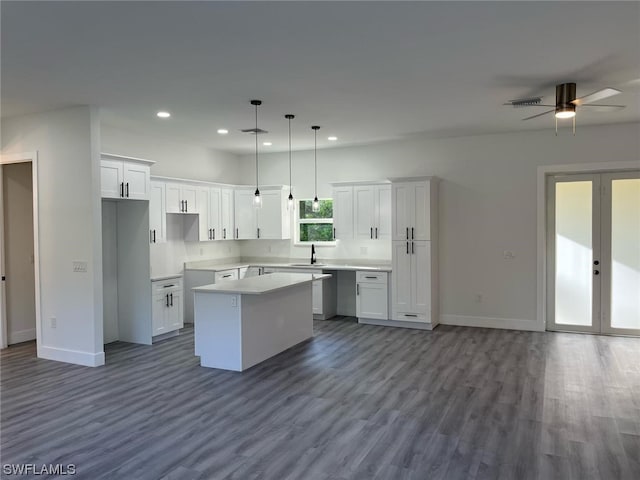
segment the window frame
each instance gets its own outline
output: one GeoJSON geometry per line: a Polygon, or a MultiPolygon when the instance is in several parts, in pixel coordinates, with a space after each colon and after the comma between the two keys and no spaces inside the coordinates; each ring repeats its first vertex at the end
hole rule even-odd
{"type": "MultiPolygon", "coordinates": [[[[337,244],[335,238],[330,241],[304,241],[300,240],[300,225],[303,224],[328,224],[326,223],[334,224],[334,215],[330,218],[316,218],[304,219],[300,218],[300,213],[299,202],[306,201],[312,202],[313,198],[300,198],[296,200],[296,204],[294,224],[295,231],[294,238],[294,246],[309,246],[312,244],[318,247],[335,247],[337,244]]],[[[319,201],[331,200],[333,202],[334,198],[319,198],[319,201]]]]}

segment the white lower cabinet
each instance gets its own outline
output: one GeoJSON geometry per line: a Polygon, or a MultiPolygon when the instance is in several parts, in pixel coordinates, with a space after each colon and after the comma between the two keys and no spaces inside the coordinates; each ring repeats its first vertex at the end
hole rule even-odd
{"type": "Polygon", "coordinates": [[[387,272],[373,272],[358,271],[356,274],[356,316],[361,319],[389,320],[388,303],[388,276],[387,272]]]}
{"type": "Polygon", "coordinates": [[[235,280],[239,279],[239,268],[234,268],[232,269],[217,271],[215,274],[215,283],[218,283],[222,281],[235,280]]]}
{"type": "Polygon", "coordinates": [[[393,260],[392,287],[392,320],[402,321],[430,323],[437,323],[432,317],[433,276],[434,272],[431,256],[431,241],[408,241],[394,241],[392,250],[393,260]]]}
{"type": "Polygon", "coordinates": [[[152,281],[152,293],[153,297],[152,308],[152,321],[153,337],[165,334],[179,329],[183,327],[184,318],[182,297],[183,295],[182,278],[170,278],[172,279],[152,281]]]}

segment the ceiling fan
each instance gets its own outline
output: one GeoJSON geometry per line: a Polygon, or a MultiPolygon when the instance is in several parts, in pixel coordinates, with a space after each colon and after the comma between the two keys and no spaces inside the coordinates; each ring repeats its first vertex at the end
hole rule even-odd
{"type": "Polygon", "coordinates": [[[563,83],[556,86],[556,100],[555,105],[546,104],[542,104],[542,97],[533,97],[511,100],[504,104],[512,106],[515,108],[532,107],[554,107],[547,111],[524,118],[523,120],[528,120],[546,115],[555,111],[556,125],[556,135],[557,133],[557,120],[573,118],[573,129],[575,135],[575,123],[576,107],[590,107],[592,111],[601,112],[611,112],[623,109],[626,106],[620,105],[609,105],[593,104],[593,103],[621,93],[618,89],[608,87],[578,98],[576,98],[576,83],[563,83]]]}

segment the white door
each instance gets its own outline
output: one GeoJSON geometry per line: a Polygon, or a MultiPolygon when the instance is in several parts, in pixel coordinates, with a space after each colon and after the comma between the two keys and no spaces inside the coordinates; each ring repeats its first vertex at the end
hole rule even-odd
{"type": "Polygon", "coordinates": [[[282,239],[282,223],[283,219],[282,210],[283,206],[282,201],[282,194],[281,190],[271,191],[262,191],[262,207],[257,210],[258,230],[258,238],[263,239],[282,239]]]}
{"type": "Polygon", "coordinates": [[[376,187],[375,194],[375,199],[376,211],[375,215],[376,221],[376,239],[380,239],[387,240],[391,239],[392,222],[391,207],[391,185],[380,185],[376,187]]]}
{"type": "Polygon", "coordinates": [[[101,194],[103,198],[122,198],[124,185],[123,184],[124,165],[122,161],[106,160],[101,160],[101,194]]]}
{"type": "Polygon", "coordinates": [[[166,182],[165,199],[165,207],[166,213],[182,213],[184,209],[181,197],[181,185],[177,183],[166,182]]]}
{"type": "Polygon", "coordinates": [[[169,308],[167,309],[166,324],[167,331],[171,331],[183,328],[184,324],[183,323],[182,295],[179,291],[174,291],[169,293],[169,308]]]}
{"type": "Polygon", "coordinates": [[[388,304],[387,300],[388,296],[387,283],[358,283],[356,289],[356,316],[359,318],[364,318],[384,320],[388,320],[388,304]]]}
{"type": "Polygon", "coordinates": [[[204,241],[213,240],[213,235],[212,230],[209,225],[210,190],[210,187],[197,187],[196,192],[197,211],[198,215],[198,237],[199,241],[204,241]]]}
{"type": "Polygon", "coordinates": [[[430,320],[429,312],[431,305],[430,293],[431,291],[431,278],[429,269],[431,264],[430,253],[430,242],[424,241],[411,242],[410,250],[411,262],[411,281],[412,313],[426,315],[426,319],[430,320]]]}
{"type": "Polygon", "coordinates": [[[222,234],[222,239],[234,239],[234,193],[232,189],[221,189],[220,227],[222,234]]]}
{"type": "Polygon", "coordinates": [[[394,267],[392,273],[392,300],[394,312],[411,312],[412,307],[411,288],[411,269],[412,257],[410,253],[410,241],[394,241],[392,247],[392,260],[394,267]]]}
{"type": "Polygon", "coordinates": [[[254,205],[254,192],[250,190],[235,190],[235,207],[234,211],[235,215],[235,239],[253,239],[257,238],[257,232],[256,209],[254,205]]]}
{"type": "Polygon", "coordinates": [[[166,333],[166,319],[169,300],[167,294],[163,295],[156,295],[153,300],[152,309],[152,322],[153,336],[159,335],[165,333],[166,333]]]}
{"type": "Polygon", "coordinates": [[[562,175],[548,178],[547,188],[547,328],[553,330],[640,335],[640,172],[562,175]]]}
{"type": "Polygon", "coordinates": [[[397,183],[392,185],[392,219],[393,241],[410,240],[410,229],[413,225],[413,221],[415,209],[415,191],[413,183],[397,183]]]}
{"type": "Polygon", "coordinates": [[[221,190],[218,188],[210,188],[209,205],[209,214],[208,225],[211,230],[211,240],[218,240],[222,239],[222,235],[220,218],[221,200],[221,190]]]}
{"type": "Polygon", "coordinates": [[[149,199],[150,177],[150,166],[135,163],[123,162],[123,176],[125,197],[131,199],[145,200],[149,199]]]}
{"type": "Polygon", "coordinates": [[[353,193],[353,187],[348,186],[346,187],[335,187],[333,190],[333,204],[334,226],[334,238],[340,240],[353,239],[354,233],[353,193]]]}
{"type": "Polygon", "coordinates": [[[354,234],[356,239],[364,240],[375,238],[376,221],[375,208],[375,192],[376,186],[372,185],[358,185],[353,188],[353,192],[354,204],[353,208],[354,212],[354,234]]]}
{"type": "Polygon", "coordinates": [[[150,238],[150,243],[163,243],[165,240],[166,216],[164,212],[165,202],[165,187],[164,183],[158,182],[151,182],[150,186],[149,201],[150,238]]]}
{"type": "Polygon", "coordinates": [[[198,188],[194,186],[188,185],[183,185],[181,188],[181,198],[184,202],[184,213],[197,213],[198,211],[197,196],[198,188]]]}
{"type": "Polygon", "coordinates": [[[411,228],[412,240],[431,240],[430,235],[430,182],[416,182],[413,186],[414,191],[413,196],[413,222],[410,226],[411,228]]]}

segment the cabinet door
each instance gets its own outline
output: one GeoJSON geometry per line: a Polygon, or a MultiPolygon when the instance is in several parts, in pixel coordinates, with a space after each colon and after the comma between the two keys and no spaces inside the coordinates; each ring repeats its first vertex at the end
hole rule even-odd
{"type": "Polygon", "coordinates": [[[387,283],[357,283],[356,308],[356,314],[358,318],[368,318],[373,319],[388,320],[388,304],[387,300],[388,296],[387,283]]]}
{"type": "Polygon", "coordinates": [[[376,223],[375,216],[375,207],[374,203],[375,195],[375,185],[360,185],[353,188],[353,193],[354,229],[354,235],[356,239],[374,239],[376,223]]]}
{"type": "Polygon", "coordinates": [[[102,198],[122,198],[121,191],[123,179],[124,167],[122,161],[106,160],[101,160],[101,190],[102,198]]]}
{"type": "Polygon", "coordinates": [[[430,186],[429,182],[418,182],[413,185],[414,192],[413,211],[413,224],[409,226],[414,228],[413,233],[413,240],[430,240],[430,186]]]}
{"type": "Polygon", "coordinates": [[[184,202],[185,209],[185,213],[198,213],[197,191],[198,191],[197,187],[189,185],[182,185],[181,190],[181,198],[184,202]]]}
{"type": "Polygon", "coordinates": [[[256,207],[254,207],[254,192],[250,190],[235,190],[235,207],[234,211],[235,221],[235,238],[240,239],[253,239],[257,238],[257,234],[256,207]]]}
{"type": "Polygon", "coordinates": [[[196,201],[198,217],[198,237],[199,241],[205,241],[212,240],[212,233],[209,224],[210,191],[209,187],[197,187],[196,192],[196,201]]]}
{"type": "Polygon", "coordinates": [[[410,238],[410,229],[413,225],[414,205],[415,194],[413,184],[409,183],[398,183],[392,185],[392,232],[394,241],[406,240],[410,238]]]}
{"type": "Polygon", "coordinates": [[[376,239],[380,239],[387,240],[391,239],[392,222],[391,205],[391,185],[381,185],[376,187],[375,194],[375,205],[376,209],[375,216],[377,231],[376,239]]]}
{"type": "Polygon", "coordinates": [[[170,296],[170,306],[167,310],[166,323],[166,331],[173,331],[178,329],[183,328],[184,324],[183,320],[182,295],[180,291],[174,291],[169,294],[170,296]]]}
{"type": "Polygon", "coordinates": [[[392,308],[394,315],[398,312],[411,312],[412,308],[411,268],[412,256],[409,249],[411,243],[406,241],[394,241],[392,245],[392,259],[393,263],[392,278],[392,308]]]}
{"type": "Polygon", "coordinates": [[[150,243],[163,243],[166,237],[165,230],[166,230],[165,199],[165,187],[164,183],[158,182],[151,182],[150,186],[149,203],[150,237],[150,243]]]}
{"type": "Polygon", "coordinates": [[[124,174],[123,178],[124,184],[125,197],[131,199],[145,200],[149,199],[150,179],[150,166],[134,163],[124,162],[124,174]]]}
{"type": "Polygon", "coordinates": [[[221,200],[220,217],[221,239],[234,239],[234,193],[232,189],[221,189],[221,200]]]}
{"type": "Polygon", "coordinates": [[[167,181],[165,191],[165,207],[166,213],[182,213],[183,209],[183,205],[181,202],[181,184],[168,182],[167,181]]]}
{"type": "Polygon", "coordinates": [[[168,300],[166,294],[154,296],[153,300],[152,309],[152,327],[153,331],[152,336],[160,335],[161,334],[166,333],[166,321],[167,311],[169,307],[167,307],[168,300]]]}
{"type": "Polygon", "coordinates": [[[221,192],[219,188],[211,188],[209,196],[209,209],[208,228],[211,229],[211,234],[212,240],[218,240],[222,239],[222,234],[220,218],[221,216],[221,192]]]}
{"type": "Polygon", "coordinates": [[[275,191],[262,191],[262,207],[257,210],[257,216],[259,232],[258,238],[263,239],[282,239],[282,228],[283,214],[282,209],[283,205],[282,200],[282,193],[279,189],[275,191]]]}
{"type": "Polygon", "coordinates": [[[354,238],[354,225],[353,202],[353,187],[335,187],[333,190],[333,204],[334,226],[334,235],[336,239],[346,240],[354,238]]]}
{"type": "Polygon", "coordinates": [[[412,305],[411,309],[412,313],[427,315],[427,319],[429,319],[428,313],[430,309],[431,303],[430,295],[431,289],[431,279],[430,270],[431,266],[430,249],[430,242],[424,241],[412,242],[411,256],[411,291],[412,305]]]}
{"type": "Polygon", "coordinates": [[[312,282],[312,310],[313,314],[318,315],[323,315],[323,280],[317,280],[312,282]]]}

